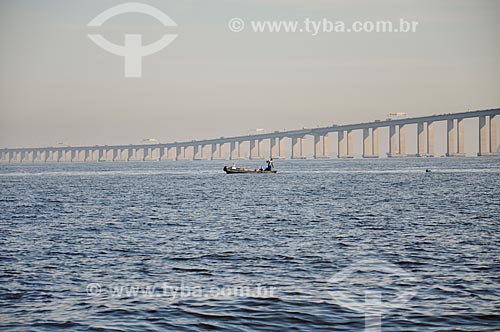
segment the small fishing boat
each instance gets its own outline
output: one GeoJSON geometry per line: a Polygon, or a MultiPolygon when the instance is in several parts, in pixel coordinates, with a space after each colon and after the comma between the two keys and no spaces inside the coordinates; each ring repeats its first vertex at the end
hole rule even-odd
{"type": "Polygon", "coordinates": [[[228,174],[232,174],[249,173],[277,173],[277,170],[254,169],[242,168],[234,166],[224,166],[223,170],[228,174]]]}

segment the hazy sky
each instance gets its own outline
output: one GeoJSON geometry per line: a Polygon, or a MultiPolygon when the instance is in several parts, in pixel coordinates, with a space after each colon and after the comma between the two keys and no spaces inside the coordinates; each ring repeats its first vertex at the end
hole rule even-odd
{"type": "Polygon", "coordinates": [[[166,28],[153,18],[142,14],[126,14],[113,18],[99,28],[86,27],[88,23],[103,10],[126,1],[80,0],[1,0],[0,8],[0,147],[56,145],[59,141],[72,145],[138,143],[144,138],[156,138],[163,142],[245,134],[256,128],[263,128],[269,131],[359,122],[385,118],[388,112],[405,112],[412,116],[500,107],[500,1],[417,0],[413,1],[295,1],[247,0],[176,1],[142,0],[168,14],[179,26],[166,28]],[[397,22],[401,18],[420,22],[416,33],[324,33],[314,37],[306,33],[255,33],[247,29],[237,34],[228,30],[228,21],[234,17],[250,20],[341,20],[351,23],[356,20],[389,20],[397,22]],[[143,58],[143,78],[124,78],[123,58],[104,51],[87,38],[88,33],[100,33],[115,44],[123,44],[124,33],[141,33],[145,44],[153,42],[168,32],[179,34],[174,42],[156,54],[143,58]]]}

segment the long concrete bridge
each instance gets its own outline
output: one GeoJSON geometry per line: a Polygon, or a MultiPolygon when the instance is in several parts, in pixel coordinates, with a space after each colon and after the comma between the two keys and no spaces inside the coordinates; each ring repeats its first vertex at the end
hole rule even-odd
{"type": "Polygon", "coordinates": [[[388,157],[408,157],[406,150],[407,125],[416,125],[417,157],[431,157],[435,155],[434,144],[435,136],[434,123],[445,120],[447,131],[446,140],[447,156],[464,156],[464,119],[479,118],[479,140],[477,156],[490,156],[497,155],[496,115],[500,114],[500,109],[483,110],[418,117],[369,122],[356,124],[340,125],[310,129],[304,129],[251,135],[159,144],[96,146],[21,148],[12,148],[0,149],[0,162],[83,162],[189,160],[264,159],[264,143],[268,142],[270,155],[274,158],[285,158],[285,139],[291,139],[291,159],[305,159],[307,154],[305,140],[307,136],[313,136],[313,159],[330,158],[330,133],[337,133],[337,158],[352,158],[354,154],[353,136],[356,131],[362,132],[362,157],[367,158],[379,158],[379,129],[385,127],[389,129],[388,141],[389,145],[388,157]],[[249,147],[247,152],[245,146],[249,147]]]}

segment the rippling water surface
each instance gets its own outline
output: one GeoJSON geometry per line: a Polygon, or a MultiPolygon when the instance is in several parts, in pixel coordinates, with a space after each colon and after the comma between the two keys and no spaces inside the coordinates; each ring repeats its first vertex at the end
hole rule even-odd
{"type": "MultiPolygon", "coordinates": [[[[198,162],[0,165],[0,330],[13,331],[208,331],[364,331],[366,311],[382,316],[382,331],[498,331],[500,300],[499,292],[500,176],[500,159],[461,158],[453,159],[423,159],[379,160],[277,161],[278,174],[228,175],[222,173],[223,162],[198,162]],[[378,294],[382,302],[378,308],[368,307],[369,294],[378,294]],[[366,263],[378,261],[367,270],[366,263]]],[[[252,161],[242,162],[241,166],[258,167],[252,161]]]]}

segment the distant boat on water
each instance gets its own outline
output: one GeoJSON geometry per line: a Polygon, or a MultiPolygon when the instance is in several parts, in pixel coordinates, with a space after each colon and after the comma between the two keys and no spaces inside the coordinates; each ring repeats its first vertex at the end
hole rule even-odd
{"type": "Polygon", "coordinates": [[[233,165],[234,166],[224,166],[223,170],[228,174],[233,174],[252,173],[277,173],[277,170],[270,170],[259,168],[261,169],[253,169],[243,168],[237,167],[233,165]]]}

